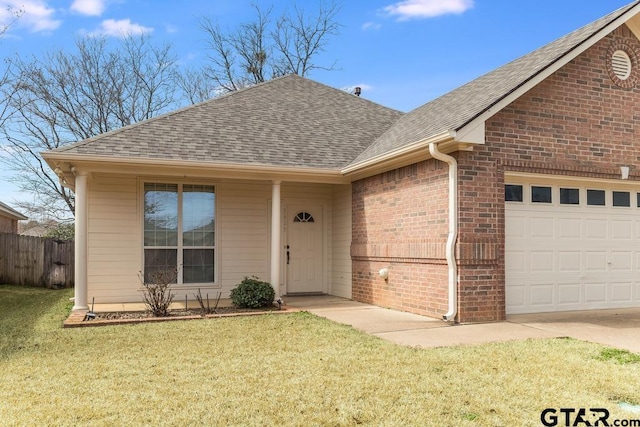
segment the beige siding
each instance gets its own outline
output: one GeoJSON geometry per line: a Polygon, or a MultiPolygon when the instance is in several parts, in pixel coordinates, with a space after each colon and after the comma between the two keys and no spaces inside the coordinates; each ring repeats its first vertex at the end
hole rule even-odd
{"type": "Polygon", "coordinates": [[[139,302],[141,297],[138,291],[140,285],[138,274],[141,269],[141,244],[140,219],[138,213],[137,179],[133,177],[125,177],[94,175],[89,183],[88,254],[88,296],[90,302],[94,296],[97,302],[139,302]]]}
{"type": "Polygon", "coordinates": [[[333,191],[333,207],[332,211],[333,217],[331,234],[332,236],[331,243],[332,265],[330,285],[331,283],[330,294],[346,298],[351,298],[351,277],[352,267],[350,254],[350,250],[352,231],[352,213],[351,209],[352,203],[352,198],[351,185],[334,186],[333,191]]]}
{"type": "MultiPolygon", "coordinates": [[[[88,246],[89,302],[95,296],[96,303],[141,302],[139,273],[142,269],[142,221],[140,209],[140,177],[94,174],[89,184],[89,221],[88,246]]],[[[214,286],[201,288],[203,293],[214,299],[220,291],[223,298],[227,298],[231,290],[246,276],[256,276],[264,280],[270,280],[270,266],[271,182],[217,182],[216,187],[216,282],[214,286]]],[[[340,186],[284,183],[282,187],[283,208],[289,204],[302,205],[306,203],[323,206],[324,216],[324,264],[326,292],[347,297],[351,296],[351,267],[349,259],[351,208],[351,186],[340,186]]],[[[197,290],[192,287],[181,287],[177,289],[176,299],[182,301],[186,293],[191,299],[197,290]]]]}
{"type": "Polygon", "coordinates": [[[217,230],[218,234],[217,245],[219,255],[218,259],[219,265],[217,278],[220,283],[223,297],[227,297],[230,291],[246,276],[256,276],[263,280],[269,280],[269,207],[269,200],[271,193],[271,185],[267,183],[263,184],[239,183],[224,183],[217,185],[217,230]]]}

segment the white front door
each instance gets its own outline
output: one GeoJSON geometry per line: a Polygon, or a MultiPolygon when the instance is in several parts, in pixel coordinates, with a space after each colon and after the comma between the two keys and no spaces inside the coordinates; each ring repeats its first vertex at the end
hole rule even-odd
{"type": "Polygon", "coordinates": [[[293,206],[288,209],[287,238],[285,260],[287,264],[287,294],[312,293],[320,293],[324,291],[323,282],[323,233],[322,206],[293,206]]]}

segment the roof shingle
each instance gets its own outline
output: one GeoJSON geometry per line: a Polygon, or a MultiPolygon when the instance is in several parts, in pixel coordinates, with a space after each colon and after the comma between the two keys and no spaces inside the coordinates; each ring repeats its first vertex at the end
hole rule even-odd
{"type": "Polygon", "coordinates": [[[62,147],[52,151],[85,155],[207,162],[326,169],[339,170],[350,162],[399,118],[402,113],[347,93],[295,75],[289,75],[217,98],[80,142],[62,147]]]}

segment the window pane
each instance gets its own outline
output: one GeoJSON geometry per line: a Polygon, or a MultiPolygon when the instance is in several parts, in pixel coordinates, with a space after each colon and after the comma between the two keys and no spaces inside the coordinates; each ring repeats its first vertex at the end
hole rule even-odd
{"type": "Polygon", "coordinates": [[[605,206],[605,191],[603,190],[587,190],[587,203],[588,205],[597,206],[605,206]]]}
{"type": "Polygon", "coordinates": [[[629,192],[625,192],[613,191],[613,206],[628,207],[630,207],[630,194],[629,192]]]}
{"type": "Polygon", "coordinates": [[[177,246],[178,211],[178,189],[176,184],[165,184],[147,183],[144,187],[144,246],[177,246]]]}
{"type": "Polygon", "coordinates": [[[312,223],[316,222],[315,221],[313,217],[310,213],[306,212],[299,212],[294,218],[294,222],[312,223]]]}
{"type": "Polygon", "coordinates": [[[505,201],[509,201],[522,202],[523,200],[523,185],[505,185],[505,201]]]}
{"type": "Polygon", "coordinates": [[[193,185],[183,185],[183,244],[186,246],[214,246],[215,220],[215,195],[213,186],[193,185]]]}
{"type": "Polygon", "coordinates": [[[560,188],[560,204],[579,204],[579,189],[565,188],[560,188]]]}
{"type": "Polygon", "coordinates": [[[640,193],[637,193],[637,207],[640,207],[640,193]]]}
{"type": "Polygon", "coordinates": [[[144,270],[144,276],[145,282],[149,282],[153,280],[154,275],[160,273],[165,273],[173,276],[177,270],[177,249],[145,249],[144,252],[145,263],[144,270]]]}
{"type": "Polygon", "coordinates": [[[214,249],[185,249],[183,252],[183,283],[210,283],[214,282],[214,249]]]}
{"type": "Polygon", "coordinates": [[[532,192],[531,197],[531,202],[542,203],[551,203],[552,201],[551,191],[551,187],[546,187],[532,186],[531,189],[532,192]]]}

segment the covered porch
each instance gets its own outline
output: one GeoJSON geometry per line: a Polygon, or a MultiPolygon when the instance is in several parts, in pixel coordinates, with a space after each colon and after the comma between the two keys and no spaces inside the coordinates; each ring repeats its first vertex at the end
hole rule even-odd
{"type": "Polygon", "coordinates": [[[76,266],[74,310],[87,310],[90,304],[134,304],[142,301],[141,273],[149,270],[150,258],[155,257],[154,263],[173,265],[178,269],[176,299],[181,301],[199,291],[214,297],[228,298],[231,290],[245,277],[255,276],[273,284],[277,301],[283,295],[325,294],[351,298],[351,185],[343,180],[302,177],[276,176],[263,179],[256,173],[216,173],[210,168],[204,173],[186,175],[183,170],[169,175],[166,168],[161,172],[140,174],[140,167],[114,173],[87,165],[86,172],[74,166],[72,182],[76,193],[76,266]],[[198,265],[187,271],[187,262],[195,263],[187,251],[199,250],[197,261],[209,257],[200,269],[198,265]],[[208,241],[203,248],[186,245],[187,235],[208,241]],[[156,253],[172,255],[160,259],[156,253]]]}

